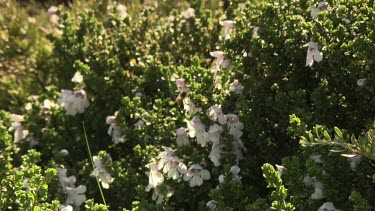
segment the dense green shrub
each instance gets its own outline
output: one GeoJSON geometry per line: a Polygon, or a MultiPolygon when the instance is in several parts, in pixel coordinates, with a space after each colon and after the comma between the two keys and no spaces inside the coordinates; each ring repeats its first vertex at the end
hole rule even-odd
{"type": "MultiPolygon", "coordinates": [[[[330,202],[339,210],[370,210],[375,206],[374,175],[374,141],[373,124],[375,111],[374,78],[374,13],[372,1],[332,1],[325,3],[306,1],[272,1],[260,3],[254,2],[225,1],[221,9],[213,11],[206,8],[203,1],[195,0],[190,5],[174,8],[170,5],[145,4],[140,14],[126,16],[120,13],[116,2],[100,1],[93,5],[76,3],[77,8],[58,8],[59,23],[51,26],[48,38],[54,48],[46,53],[46,60],[34,51],[23,51],[23,55],[44,60],[42,67],[51,68],[45,74],[52,77],[37,96],[29,97],[25,106],[0,106],[24,117],[1,112],[0,166],[10,171],[1,174],[1,208],[12,209],[31,207],[43,209],[55,209],[62,204],[94,210],[205,210],[209,209],[226,210],[316,210],[330,202]],[[14,132],[13,142],[7,128],[14,132]],[[22,183],[25,178],[29,180],[28,186],[22,183]]],[[[8,52],[9,59],[18,58],[8,52]]]]}

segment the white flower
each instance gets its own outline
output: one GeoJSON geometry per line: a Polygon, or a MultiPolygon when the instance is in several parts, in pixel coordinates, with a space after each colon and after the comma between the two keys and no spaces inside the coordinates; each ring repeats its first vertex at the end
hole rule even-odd
{"type": "Polygon", "coordinates": [[[210,211],[215,211],[216,209],[216,204],[217,202],[213,200],[210,200],[209,203],[208,201],[206,205],[209,210],[210,211]]]}
{"type": "Polygon", "coordinates": [[[227,122],[227,116],[223,114],[221,107],[222,106],[214,105],[208,109],[206,113],[209,118],[213,121],[217,121],[222,125],[226,124],[227,122]]]}
{"type": "Polygon", "coordinates": [[[275,165],[277,169],[277,173],[278,173],[280,177],[284,174],[282,173],[287,169],[285,167],[281,165],[275,164],[275,165]]]}
{"type": "Polygon", "coordinates": [[[242,85],[236,78],[230,85],[230,92],[235,92],[237,94],[241,95],[243,94],[242,85]]]}
{"type": "Polygon", "coordinates": [[[189,181],[190,187],[192,187],[199,186],[203,184],[203,180],[207,180],[211,178],[211,176],[208,170],[203,169],[199,164],[193,164],[188,170],[188,172],[183,176],[184,181],[189,181]]]}
{"type": "Polygon", "coordinates": [[[62,156],[65,157],[69,155],[69,154],[68,150],[64,149],[63,149],[58,153],[62,156]]]}
{"type": "Polygon", "coordinates": [[[315,163],[323,163],[323,161],[321,159],[321,155],[312,154],[311,156],[310,154],[310,159],[314,160],[315,163]]]}
{"type": "Polygon", "coordinates": [[[77,112],[79,113],[83,113],[84,111],[90,104],[87,98],[86,93],[84,90],[70,91],[72,90],[62,90],[61,93],[60,97],[57,102],[59,105],[63,106],[69,116],[70,115],[75,116],[77,112]]]}
{"type": "Polygon", "coordinates": [[[319,6],[315,8],[311,11],[310,15],[311,13],[311,17],[316,18],[319,12],[321,12],[327,10],[328,6],[327,2],[321,1],[323,2],[319,2],[318,5],[319,6]]]}
{"type": "Polygon", "coordinates": [[[45,111],[47,111],[51,109],[52,108],[58,107],[58,105],[52,101],[51,101],[47,99],[46,98],[43,102],[42,110],[43,109],[45,111]]]}
{"type": "Polygon", "coordinates": [[[317,43],[313,42],[310,42],[305,45],[307,48],[308,46],[306,62],[306,66],[310,66],[311,67],[313,65],[314,61],[318,62],[322,61],[323,57],[323,53],[318,50],[318,46],[317,43]]]}
{"type": "Polygon", "coordinates": [[[170,178],[174,179],[174,180],[179,178],[180,174],[186,174],[187,170],[187,169],[186,165],[181,162],[177,156],[173,156],[168,163],[166,163],[163,169],[163,173],[168,173],[168,178],[170,178]]]}
{"type": "Polygon", "coordinates": [[[215,143],[219,143],[220,139],[220,135],[223,130],[221,125],[220,127],[218,124],[213,124],[215,125],[211,125],[208,132],[206,134],[205,132],[206,139],[212,141],[212,143],[217,144],[215,143]]]}
{"type": "Polygon", "coordinates": [[[60,211],[73,211],[73,207],[69,205],[65,206],[66,205],[60,205],[59,207],[60,211]]]}
{"type": "Polygon", "coordinates": [[[225,27],[226,27],[225,34],[225,39],[230,39],[230,33],[233,27],[235,22],[230,20],[224,20],[226,21],[221,21],[219,22],[220,24],[221,25],[225,27]]]}
{"type": "Polygon", "coordinates": [[[79,71],[75,72],[75,73],[72,79],[71,80],[72,82],[77,83],[82,83],[83,81],[83,77],[79,71]]]}
{"type": "Polygon", "coordinates": [[[212,146],[212,148],[210,153],[208,157],[209,157],[212,162],[213,162],[216,167],[220,166],[221,165],[220,160],[222,158],[221,154],[222,152],[221,148],[224,146],[219,143],[214,143],[212,146]]]}
{"type": "Polygon", "coordinates": [[[117,124],[116,117],[114,116],[107,116],[106,121],[106,123],[110,125],[110,126],[107,132],[111,137],[112,135],[112,141],[116,144],[120,143],[124,143],[126,141],[125,139],[125,135],[123,135],[121,129],[117,124]]]}
{"type": "Polygon", "coordinates": [[[191,121],[187,121],[187,125],[189,133],[188,133],[191,138],[196,138],[197,143],[204,147],[205,146],[207,142],[205,134],[205,126],[201,121],[199,116],[194,116],[191,121]]]}
{"type": "Polygon", "coordinates": [[[228,114],[227,117],[227,124],[230,130],[229,129],[229,134],[230,134],[237,140],[241,137],[243,133],[242,131],[244,128],[244,126],[242,122],[240,122],[238,115],[232,114],[228,114]]]}
{"type": "Polygon", "coordinates": [[[189,144],[188,135],[186,131],[186,128],[180,127],[182,128],[177,129],[176,133],[177,137],[176,140],[177,146],[181,147],[182,146],[188,146],[189,144]]]}
{"type": "MultiPolygon", "coordinates": [[[[237,182],[241,183],[241,179],[240,178],[238,175],[238,173],[242,170],[236,165],[234,166],[232,166],[230,170],[230,173],[232,173],[232,181],[237,181],[237,182]]],[[[219,182],[222,183],[223,183],[226,176],[222,175],[220,175],[219,178],[219,182]]]]}
{"type": "Polygon", "coordinates": [[[311,195],[311,199],[316,200],[317,200],[321,199],[325,197],[323,193],[324,189],[324,184],[316,179],[317,178],[313,177],[305,176],[303,182],[304,182],[306,186],[312,186],[314,187],[314,191],[311,195]]]}
{"type": "Polygon", "coordinates": [[[343,19],[341,20],[347,24],[350,24],[350,20],[345,18],[341,18],[343,19]]]}
{"type": "Polygon", "coordinates": [[[242,150],[246,151],[246,149],[243,144],[241,140],[239,139],[233,142],[232,143],[233,151],[236,156],[237,159],[236,160],[237,165],[239,162],[239,160],[243,159],[243,155],[242,150]]]}
{"type": "MultiPolygon", "coordinates": [[[[164,200],[164,194],[163,196],[159,188],[160,187],[155,187],[152,195],[152,200],[156,201],[157,204],[161,204],[164,200]]],[[[166,196],[169,197],[171,197],[173,195],[173,191],[172,190],[171,191],[169,186],[167,186],[167,192],[166,196]]]]}
{"type": "Polygon", "coordinates": [[[181,78],[180,78],[176,80],[176,85],[178,89],[177,88],[176,92],[183,92],[187,93],[190,92],[190,89],[186,87],[185,80],[181,78]]]}
{"type": "Polygon", "coordinates": [[[161,170],[164,166],[167,163],[171,161],[172,157],[173,155],[174,157],[174,150],[168,147],[162,146],[162,147],[164,150],[164,152],[160,153],[157,158],[160,159],[158,163],[158,169],[161,170]]]}
{"type": "Polygon", "coordinates": [[[60,169],[60,167],[57,171],[57,173],[58,179],[60,183],[63,188],[68,187],[72,187],[74,188],[75,186],[76,178],[75,176],[71,176],[67,177],[67,169],[60,169]]]}
{"type": "Polygon", "coordinates": [[[119,4],[117,7],[117,10],[119,14],[122,18],[126,18],[128,14],[127,15],[126,8],[123,4],[119,4]]]}
{"type": "Polygon", "coordinates": [[[366,80],[364,77],[363,79],[361,79],[357,80],[357,85],[361,87],[365,86],[367,81],[366,80]]]}
{"type": "Polygon", "coordinates": [[[326,202],[317,210],[320,211],[341,211],[335,208],[333,203],[331,202],[326,202]]]}
{"type": "Polygon", "coordinates": [[[211,56],[216,58],[216,65],[215,74],[216,76],[216,72],[220,69],[220,66],[224,60],[224,52],[222,51],[212,51],[214,52],[210,52],[210,54],[211,56]]]}
{"type": "Polygon", "coordinates": [[[156,187],[164,182],[164,178],[161,172],[159,172],[158,168],[158,164],[154,162],[147,165],[150,169],[150,171],[145,173],[149,176],[149,183],[145,189],[146,192],[150,191],[151,188],[156,188],[156,187]]]}
{"type": "Polygon", "coordinates": [[[226,69],[227,68],[231,65],[231,60],[227,59],[224,59],[222,63],[222,68],[226,69]]]}
{"type": "Polygon", "coordinates": [[[57,25],[59,21],[59,16],[57,15],[58,7],[54,6],[52,6],[48,9],[48,13],[50,17],[50,21],[53,25],[57,25]]]}
{"type": "Polygon", "coordinates": [[[141,118],[140,120],[133,124],[134,127],[143,127],[145,123],[141,118]]]}
{"type": "Polygon", "coordinates": [[[357,165],[361,163],[361,158],[362,156],[360,155],[359,155],[349,158],[348,159],[350,163],[350,166],[351,170],[356,171],[357,165]]]}
{"type": "Polygon", "coordinates": [[[183,104],[185,112],[190,115],[195,112],[200,112],[201,110],[201,109],[196,107],[192,101],[191,102],[190,98],[186,97],[183,100],[183,104]]]}
{"type": "Polygon", "coordinates": [[[86,192],[86,186],[82,185],[81,185],[76,188],[68,187],[66,187],[67,197],[66,201],[64,202],[67,204],[73,204],[77,207],[78,207],[83,203],[86,201],[86,197],[84,193],[86,192]]]}
{"type": "Polygon", "coordinates": [[[11,114],[11,118],[13,122],[12,123],[11,127],[9,127],[8,131],[14,131],[14,143],[17,143],[21,140],[25,138],[29,133],[29,131],[28,130],[24,130],[24,128],[21,124],[24,120],[23,116],[15,114],[11,114]]]}
{"type": "Polygon", "coordinates": [[[113,182],[114,178],[112,178],[110,174],[109,174],[105,168],[105,167],[102,163],[102,162],[98,156],[93,156],[93,160],[95,168],[93,172],[92,171],[91,176],[95,176],[98,177],[99,183],[100,181],[104,189],[108,189],[109,188],[109,184],[113,182]]]}
{"type": "Polygon", "coordinates": [[[188,8],[187,10],[182,12],[182,17],[183,15],[185,19],[188,19],[194,16],[195,16],[195,10],[192,8],[188,8]]]}

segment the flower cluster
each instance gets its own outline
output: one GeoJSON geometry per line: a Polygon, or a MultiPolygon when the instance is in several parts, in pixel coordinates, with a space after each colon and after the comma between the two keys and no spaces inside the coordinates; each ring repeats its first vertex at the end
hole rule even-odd
{"type": "Polygon", "coordinates": [[[108,135],[112,136],[112,141],[116,144],[120,143],[124,143],[125,141],[125,135],[123,135],[121,129],[117,124],[116,117],[114,116],[108,116],[106,119],[106,123],[110,125],[110,126],[107,131],[108,135]]]}
{"type": "Polygon", "coordinates": [[[80,185],[77,187],[75,187],[76,178],[75,176],[71,176],[67,177],[67,169],[63,168],[58,168],[57,173],[58,179],[61,185],[66,192],[67,194],[67,198],[65,202],[65,206],[69,204],[73,205],[77,208],[83,204],[86,200],[86,197],[84,193],[86,192],[86,186],[84,185],[80,185]]]}
{"type": "Polygon", "coordinates": [[[95,167],[93,173],[92,171],[91,176],[99,177],[98,178],[99,182],[101,182],[103,188],[107,189],[109,188],[109,184],[113,182],[114,180],[110,174],[109,174],[104,165],[98,156],[93,156],[93,160],[94,164],[95,167]]]}
{"type": "Polygon", "coordinates": [[[62,90],[61,93],[60,97],[57,102],[60,106],[64,107],[64,108],[68,115],[70,115],[74,116],[78,113],[82,113],[84,112],[86,108],[88,108],[90,104],[87,98],[86,93],[85,91],[81,89],[82,90],[71,91],[73,90],[62,90]]]}

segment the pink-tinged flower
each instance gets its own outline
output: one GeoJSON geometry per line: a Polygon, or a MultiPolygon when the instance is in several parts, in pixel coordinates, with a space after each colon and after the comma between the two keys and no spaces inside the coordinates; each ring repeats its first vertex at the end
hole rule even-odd
{"type": "Polygon", "coordinates": [[[211,176],[209,171],[204,169],[198,164],[193,164],[188,170],[184,177],[183,176],[184,181],[190,181],[189,183],[191,188],[192,187],[199,186],[203,184],[203,180],[208,180],[212,177],[211,176]]]}
{"type": "Polygon", "coordinates": [[[235,92],[237,94],[241,95],[243,94],[243,90],[242,85],[236,78],[230,85],[230,92],[235,92]]]}
{"type": "Polygon", "coordinates": [[[58,8],[56,6],[52,6],[48,9],[48,13],[50,17],[50,21],[53,25],[57,25],[59,23],[59,19],[60,19],[58,15],[57,14],[58,8]]]}
{"type": "Polygon", "coordinates": [[[326,11],[328,9],[328,5],[327,2],[321,1],[323,2],[319,2],[317,7],[312,10],[311,13],[311,17],[316,18],[318,14],[319,13],[323,11],[326,11]]]}
{"type": "Polygon", "coordinates": [[[357,85],[361,87],[365,86],[367,82],[365,78],[357,80],[357,85]]]}
{"type": "Polygon", "coordinates": [[[231,65],[231,60],[229,59],[224,59],[222,63],[222,68],[226,69],[227,68],[231,65]]]}
{"type": "Polygon", "coordinates": [[[120,143],[124,143],[126,141],[125,136],[124,134],[123,136],[121,129],[117,124],[116,117],[114,116],[107,116],[106,121],[106,123],[110,125],[110,126],[107,132],[111,137],[112,135],[112,141],[116,144],[120,143]]]}
{"type": "Polygon", "coordinates": [[[186,19],[188,19],[195,16],[195,10],[192,8],[188,8],[188,9],[182,12],[182,16],[186,19]]]}
{"type": "Polygon", "coordinates": [[[336,209],[333,203],[331,202],[326,202],[317,210],[320,211],[342,211],[337,209],[336,209]]]}
{"type": "Polygon", "coordinates": [[[187,93],[190,92],[190,89],[186,87],[185,80],[181,78],[180,78],[176,80],[176,85],[178,89],[177,88],[176,92],[183,92],[187,93]]]}
{"type": "Polygon", "coordinates": [[[72,79],[71,80],[72,82],[77,83],[82,83],[83,81],[83,76],[82,75],[78,70],[74,75],[72,79]]]}
{"type": "Polygon", "coordinates": [[[190,115],[195,112],[200,112],[201,110],[201,108],[197,108],[193,102],[191,101],[189,97],[185,97],[183,100],[183,104],[185,112],[190,115]]]}
{"type": "Polygon", "coordinates": [[[177,129],[176,132],[177,137],[176,140],[177,146],[181,147],[184,146],[189,146],[188,133],[187,135],[186,128],[180,127],[182,128],[177,129]]]}
{"type": "Polygon", "coordinates": [[[78,113],[83,113],[84,111],[90,104],[87,98],[86,93],[84,90],[70,91],[72,90],[62,90],[61,93],[60,97],[57,102],[60,106],[64,107],[64,108],[69,116],[70,115],[74,116],[78,113]]]}
{"type": "Polygon", "coordinates": [[[75,186],[76,178],[75,176],[71,176],[67,177],[67,169],[64,168],[62,169],[59,168],[57,171],[57,176],[60,183],[63,188],[67,187],[71,187],[74,188],[75,186]]]}
{"type": "Polygon", "coordinates": [[[213,121],[217,121],[222,125],[226,124],[227,122],[227,116],[223,114],[222,110],[220,105],[213,105],[208,109],[206,113],[209,118],[213,121]]]}
{"type": "Polygon", "coordinates": [[[98,156],[93,156],[93,160],[95,168],[91,175],[92,176],[98,177],[99,183],[100,181],[104,189],[108,189],[109,188],[109,184],[113,182],[114,178],[111,177],[111,176],[106,169],[102,162],[98,156]]]}
{"type": "Polygon", "coordinates": [[[17,143],[21,140],[25,138],[29,133],[29,131],[28,130],[24,130],[24,128],[21,123],[25,120],[24,119],[23,116],[15,114],[11,114],[11,118],[13,122],[12,123],[11,127],[9,127],[8,131],[14,131],[14,143],[17,143]]]}
{"type": "Polygon", "coordinates": [[[76,188],[70,187],[66,187],[67,197],[65,204],[71,204],[76,206],[77,207],[81,206],[86,200],[86,197],[84,193],[86,192],[86,186],[82,185],[81,185],[76,188]]]}
{"type": "Polygon", "coordinates": [[[216,72],[220,69],[220,66],[224,60],[224,52],[222,51],[212,51],[214,52],[210,52],[210,54],[211,56],[216,58],[216,65],[215,74],[216,76],[216,72]]]}
{"type": "Polygon", "coordinates": [[[128,14],[127,15],[126,8],[123,4],[119,4],[117,7],[117,10],[119,14],[122,18],[126,18],[128,14]]]}
{"type": "Polygon", "coordinates": [[[161,172],[159,172],[158,165],[158,163],[154,162],[147,165],[147,166],[151,170],[145,173],[149,176],[149,183],[145,189],[146,192],[150,191],[150,189],[155,188],[159,185],[163,183],[164,182],[164,178],[161,172]]]}
{"type": "Polygon", "coordinates": [[[235,22],[230,20],[224,20],[226,21],[221,21],[219,22],[220,24],[221,25],[225,27],[226,27],[225,32],[225,39],[230,39],[230,33],[232,29],[234,26],[235,22]]]}
{"type": "Polygon", "coordinates": [[[168,178],[177,179],[179,178],[180,174],[186,174],[187,170],[187,168],[185,164],[181,162],[177,156],[172,156],[169,162],[166,163],[163,169],[163,173],[167,173],[168,174],[168,178]]]}
{"type": "Polygon", "coordinates": [[[307,48],[308,46],[306,62],[306,66],[310,66],[311,67],[313,65],[314,61],[318,62],[322,61],[323,57],[323,53],[318,50],[318,44],[314,42],[310,42],[305,45],[307,48]]]}
{"type": "Polygon", "coordinates": [[[196,138],[197,143],[204,147],[206,144],[208,140],[206,139],[205,130],[206,129],[205,125],[201,122],[200,117],[201,116],[194,116],[191,121],[187,121],[188,133],[191,138],[196,138]]]}
{"type": "Polygon", "coordinates": [[[209,157],[212,162],[213,162],[216,167],[220,166],[221,164],[220,159],[222,158],[221,153],[222,155],[222,150],[221,150],[223,146],[222,144],[218,143],[214,143],[212,146],[211,151],[208,157],[209,157]]]}
{"type": "Polygon", "coordinates": [[[236,156],[236,163],[238,166],[239,160],[243,159],[243,152],[241,151],[246,151],[246,149],[243,144],[241,140],[239,139],[237,140],[236,140],[232,142],[233,152],[236,156]]]}

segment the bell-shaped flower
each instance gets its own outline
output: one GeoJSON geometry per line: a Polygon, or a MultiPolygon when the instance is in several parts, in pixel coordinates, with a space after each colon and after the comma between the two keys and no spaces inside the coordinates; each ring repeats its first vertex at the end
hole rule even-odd
{"type": "Polygon", "coordinates": [[[243,90],[242,85],[236,78],[230,85],[230,90],[228,91],[241,95],[243,94],[243,90]]]}
{"type": "Polygon", "coordinates": [[[331,202],[326,202],[317,210],[320,211],[340,211],[340,210],[335,208],[334,204],[331,202]]]}
{"type": "Polygon", "coordinates": [[[77,83],[82,83],[83,81],[83,77],[79,71],[77,71],[74,75],[72,79],[71,80],[72,82],[77,83]]]}
{"type": "Polygon", "coordinates": [[[71,176],[67,177],[67,169],[63,168],[64,169],[59,168],[57,171],[57,176],[60,183],[63,188],[68,187],[75,187],[76,178],[75,176],[71,176]]]}
{"type": "Polygon", "coordinates": [[[215,125],[211,125],[207,133],[205,133],[206,139],[211,141],[211,142],[215,144],[219,143],[221,135],[220,135],[222,132],[223,131],[222,126],[221,126],[217,124],[213,124],[215,125]]]}
{"type": "Polygon", "coordinates": [[[160,159],[158,163],[158,169],[161,170],[164,166],[165,164],[169,163],[174,155],[174,150],[168,147],[162,146],[162,147],[164,150],[164,152],[160,153],[157,158],[160,159]]]}
{"type": "Polygon", "coordinates": [[[78,207],[80,206],[86,201],[86,197],[84,193],[86,192],[86,186],[82,185],[81,185],[76,188],[70,187],[66,187],[67,197],[65,204],[71,204],[76,206],[74,207],[78,207]]]}
{"type": "Polygon", "coordinates": [[[224,60],[224,52],[222,51],[212,51],[214,52],[210,52],[210,54],[211,56],[216,58],[216,63],[215,76],[216,74],[216,73],[220,68],[221,65],[224,60]]]}
{"type": "Polygon", "coordinates": [[[163,173],[168,173],[168,178],[170,178],[174,179],[174,180],[179,178],[180,174],[186,174],[187,170],[187,168],[185,164],[181,162],[177,156],[173,156],[168,163],[166,163],[163,169],[163,173]]]}
{"type": "Polygon", "coordinates": [[[28,130],[24,130],[24,128],[22,125],[22,123],[24,120],[23,116],[15,114],[11,114],[12,123],[10,128],[9,126],[8,132],[9,131],[14,131],[14,143],[18,143],[21,140],[25,138],[29,133],[29,131],[28,130]]]}
{"type": "Polygon", "coordinates": [[[79,113],[83,113],[85,109],[86,107],[87,109],[90,104],[87,98],[86,92],[85,91],[81,89],[74,92],[75,100],[73,102],[73,108],[79,113]]]}
{"type": "Polygon", "coordinates": [[[126,141],[125,136],[124,134],[123,136],[121,129],[117,124],[116,117],[114,116],[107,116],[106,121],[106,123],[110,125],[110,126],[107,132],[111,137],[112,135],[112,141],[116,144],[120,143],[124,143],[126,141]]]}
{"type": "Polygon", "coordinates": [[[190,92],[190,89],[186,87],[185,80],[181,78],[180,78],[176,80],[176,85],[178,89],[177,88],[176,92],[183,92],[187,93],[190,92]]]}
{"type": "Polygon", "coordinates": [[[192,187],[199,186],[203,184],[203,180],[208,180],[212,177],[211,176],[209,171],[204,169],[198,164],[193,164],[188,170],[184,177],[183,176],[184,181],[190,181],[189,183],[191,188],[192,187]]]}
{"type": "Polygon", "coordinates": [[[122,4],[119,4],[117,7],[118,14],[121,16],[119,17],[126,18],[128,14],[127,15],[126,6],[122,4]]]}
{"type": "Polygon", "coordinates": [[[311,67],[313,65],[314,61],[318,62],[322,61],[323,57],[323,53],[318,50],[318,44],[314,42],[310,42],[305,45],[307,48],[308,46],[306,61],[306,66],[310,66],[311,67]]]}
{"type": "Polygon", "coordinates": [[[223,21],[218,22],[221,24],[219,25],[221,25],[225,27],[226,27],[225,32],[225,39],[230,39],[230,33],[232,29],[234,26],[235,22],[230,20],[225,20],[223,21]]]}
{"type": "Polygon", "coordinates": [[[188,9],[182,12],[182,16],[186,19],[188,19],[195,16],[195,10],[192,8],[188,8],[188,9]]]}
{"type": "Polygon", "coordinates": [[[100,181],[104,189],[108,189],[109,188],[109,184],[113,182],[114,178],[111,177],[111,176],[106,169],[102,162],[98,156],[93,156],[93,160],[95,168],[91,175],[92,176],[98,177],[99,183],[100,181]]]}
{"type": "Polygon", "coordinates": [[[177,146],[181,147],[184,146],[188,146],[189,144],[188,135],[186,131],[186,128],[180,127],[182,128],[177,129],[176,132],[177,137],[176,140],[177,146]]]}
{"type": "Polygon", "coordinates": [[[160,172],[159,171],[158,167],[158,163],[154,162],[147,165],[147,166],[151,170],[145,173],[149,176],[149,183],[145,189],[146,192],[150,191],[150,189],[155,188],[159,185],[163,183],[164,182],[164,178],[162,173],[160,172]]]}
{"type": "Polygon", "coordinates": [[[357,85],[361,87],[365,86],[366,84],[366,79],[364,78],[362,79],[357,80],[357,85]]]}
{"type": "Polygon", "coordinates": [[[199,116],[194,116],[191,121],[187,121],[188,133],[191,138],[196,138],[197,143],[204,147],[206,144],[208,140],[206,139],[205,130],[206,127],[205,126],[201,121],[199,116]]]}
{"type": "Polygon", "coordinates": [[[238,138],[242,135],[242,131],[244,128],[244,126],[242,122],[240,122],[238,115],[232,114],[228,114],[227,117],[227,124],[230,130],[229,133],[235,137],[238,138]]]}
{"type": "Polygon", "coordinates": [[[214,143],[212,146],[211,151],[208,157],[209,157],[212,162],[213,162],[216,167],[220,166],[221,164],[220,159],[222,158],[221,153],[222,155],[222,149],[220,149],[224,146],[223,145],[219,143],[214,143]]]}
{"type": "Polygon", "coordinates": [[[328,5],[327,2],[321,1],[323,2],[319,2],[317,7],[312,10],[310,14],[311,14],[311,17],[316,18],[318,14],[319,13],[323,11],[326,11],[328,9],[328,5]]]}
{"type": "Polygon", "coordinates": [[[209,108],[206,113],[209,118],[213,121],[217,121],[222,125],[226,124],[227,122],[227,116],[223,114],[221,107],[221,106],[214,105],[209,108]]]}
{"type": "Polygon", "coordinates": [[[50,17],[50,21],[53,25],[57,25],[59,23],[59,19],[60,19],[58,15],[57,16],[58,7],[54,6],[52,6],[48,9],[48,13],[50,17]]]}
{"type": "Polygon", "coordinates": [[[70,115],[75,116],[77,112],[79,113],[83,113],[84,111],[90,104],[87,98],[86,93],[84,90],[70,91],[72,90],[62,90],[61,93],[60,97],[57,102],[60,106],[64,107],[64,108],[69,116],[70,115]]]}

